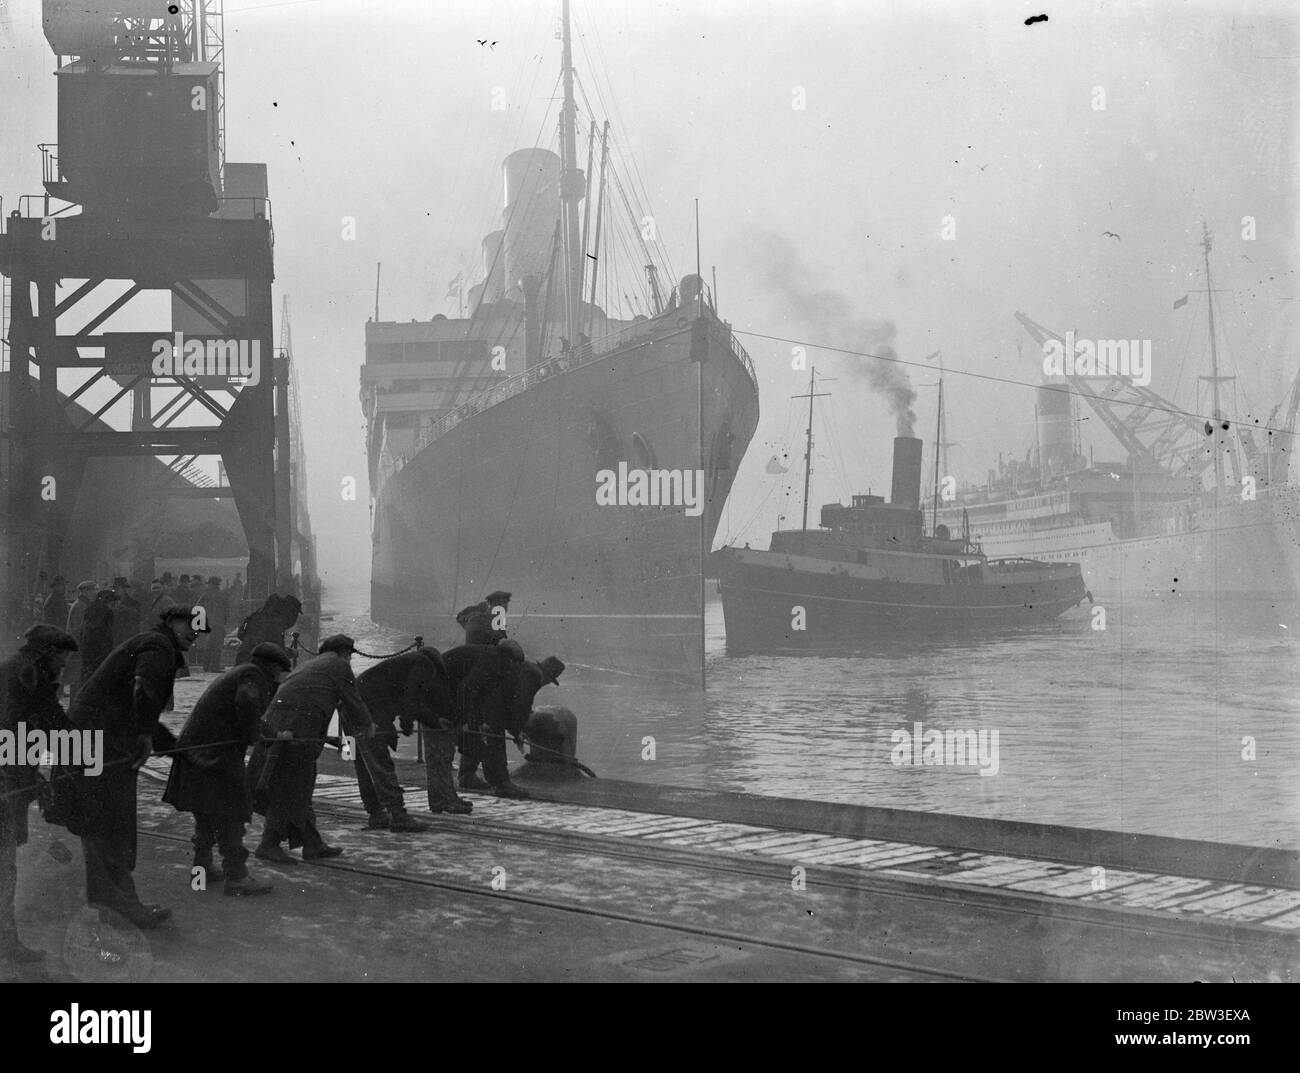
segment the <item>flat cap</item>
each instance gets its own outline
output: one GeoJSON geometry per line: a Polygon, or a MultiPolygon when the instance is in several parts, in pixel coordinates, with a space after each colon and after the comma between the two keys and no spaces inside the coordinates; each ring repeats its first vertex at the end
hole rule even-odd
{"type": "Polygon", "coordinates": [[[262,642],[255,646],[251,653],[251,659],[260,660],[274,664],[287,671],[292,669],[292,660],[290,656],[282,647],[271,642],[262,642]]]}
{"type": "Polygon", "coordinates": [[[499,590],[490,593],[485,597],[485,601],[490,605],[507,604],[511,598],[512,594],[508,592],[499,590]]]}
{"type": "Polygon", "coordinates": [[[355,642],[351,637],[341,634],[329,636],[321,641],[319,647],[319,653],[335,651],[348,653],[355,651],[355,642]]]}
{"type": "Polygon", "coordinates": [[[24,647],[30,651],[40,651],[44,652],[62,650],[74,652],[78,650],[78,644],[71,635],[56,627],[44,624],[38,624],[30,627],[23,633],[24,647]]]}

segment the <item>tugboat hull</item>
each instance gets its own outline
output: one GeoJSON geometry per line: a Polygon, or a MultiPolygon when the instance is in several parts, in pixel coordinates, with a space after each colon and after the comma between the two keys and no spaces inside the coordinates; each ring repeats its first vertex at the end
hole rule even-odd
{"type": "Polygon", "coordinates": [[[1087,595],[1078,565],[1044,563],[1024,560],[964,565],[957,560],[935,560],[927,556],[897,556],[912,570],[935,571],[931,579],[901,579],[887,569],[776,552],[729,549],[720,554],[719,579],[729,655],[875,647],[901,634],[966,633],[973,629],[1037,624],[1055,619],[1087,595]]]}

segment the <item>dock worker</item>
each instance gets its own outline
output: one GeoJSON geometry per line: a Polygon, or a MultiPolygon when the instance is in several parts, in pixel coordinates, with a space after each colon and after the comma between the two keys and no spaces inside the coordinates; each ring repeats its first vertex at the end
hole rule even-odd
{"type": "Polygon", "coordinates": [[[140,621],[141,609],[139,600],[133,594],[131,582],[127,577],[114,577],[113,588],[120,598],[114,609],[114,647],[140,632],[140,621]]]}
{"type": "Polygon", "coordinates": [[[373,735],[374,723],[359,693],[349,661],[356,645],[347,635],[333,635],[320,642],[320,654],[300,665],[279,687],[262,720],[263,738],[279,738],[272,745],[263,740],[254,748],[247,773],[255,810],[265,816],[263,835],[255,856],[278,863],[297,863],[280,845],[287,839],[291,849],[301,847],[304,861],[339,856],[343,850],[326,844],[318,829],[312,802],[318,762],[332,713],[338,709],[344,731],[359,740],[373,735]]]}
{"type": "Polygon", "coordinates": [[[69,606],[66,594],[66,579],[60,574],[50,582],[50,592],[43,604],[41,621],[46,624],[56,626],[62,631],[66,628],[69,606]]]}
{"type": "Polygon", "coordinates": [[[102,589],[96,593],[82,620],[81,631],[77,639],[81,658],[80,680],[83,685],[114,648],[115,607],[118,597],[114,589],[102,589]]]}
{"type": "Polygon", "coordinates": [[[407,735],[419,724],[425,759],[428,809],[433,813],[469,814],[473,804],[456,794],[451,772],[454,753],[455,697],[445,664],[437,650],[426,647],[385,659],[361,673],[356,683],[376,725],[375,737],[359,743],[355,763],[362,800],[370,816],[368,827],[399,831],[419,831],[428,827],[408,815],[390,751],[397,746],[396,720],[407,735]]]}
{"type": "Polygon", "coordinates": [[[137,774],[154,750],[171,750],[177,739],[158,719],[172,695],[175,676],[198,636],[191,607],[179,605],[163,611],[156,626],[116,647],[85,683],[70,706],[69,720],[77,729],[103,731],[103,768],[99,775],[80,777],[77,788],[83,811],[82,842],[86,873],[86,902],[117,911],[138,927],[154,927],[171,917],[171,910],[140,902],[132,875],[137,859],[137,774]]]}
{"type": "Polygon", "coordinates": [[[163,580],[155,579],[150,586],[150,598],[149,617],[155,619],[168,609],[177,606],[177,603],[167,591],[163,580]]]}
{"type": "MultiPolygon", "coordinates": [[[[79,640],[85,613],[93,602],[99,586],[94,580],[86,580],[77,585],[76,598],[69,608],[62,628],[72,637],[79,640]]],[[[68,672],[63,680],[69,687],[70,698],[75,693],[81,678],[82,657],[79,651],[69,661],[68,672]]]]}
{"type": "Polygon", "coordinates": [[[202,652],[202,669],[207,672],[220,672],[222,668],[223,645],[225,638],[227,615],[226,593],[221,590],[222,578],[215,575],[208,578],[207,587],[200,595],[197,604],[203,607],[211,633],[201,641],[199,646],[202,652]]]}
{"type": "Polygon", "coordinates": [[[204,868],[205,883],[224,880],[225,895],[254,895],[271,892],[272,883],[250,876],[246,863],[250,852],[242,845],[247,823],[252,819],[252,804],[246,779],[245,753],[259,738],[261,722],[277,686],[292,669],[289,654],[281,647],[263,642],[253,650],[250,661],[222,672],[204,691],[182,729],[162,800],[194,815],[193,866],[204,868]],[[214,866],[213,846],[219,848],[224,871],[214,866]]]}
{"type": "Polygon", "coordinates": [[[465,644],[496,644],[506,639],[508,635],[505,630],[495,625],[499,614],[503,616],[509,605],[511,593],[498,590],[488,594],[479,604],[467,606],[457,616],[457,621],[465,631],[465,644]]]}
{"type": "Polygon", "coordinates": [[[263,642],[270,642],[285,647],[285,634],[296,623],[302,608],[301,602],[294,596],[282,596],[272,593],[261,608],[250,614],[240,625],[238,635],[241,643],[236,656],[236,662],[246,662],[255,646],[263,642]]]}
{"type": "MultiPolygon", "coordinates": [[[[48,732],[64,726],[64,713],[59,701],[59,677],[70,655],[78,649],[75,640],[61,628],[39,623],[25,631],[20,651],[0,665],[0,731],[16,736],[19,723],[48,732]]],[[[16,847],[26,843],[28,835],[27,813],[30,804],[38,798],[45,783],[35,766],[0,764],[0,959],[19,964],[34,964],[44,959],[44,952],[26,947],[20,940],[17,929],[15,907],[17,872],[16,847]]]]}
{"type": "Polygon", "coordinates": [[[555,656],[549,656],[538,663],[524,660],[513,640],[494,646],[461,646],[443,654],[452,682],[456,686],[459,710],[458,717],[463,726],[458,784],[462,790],[493,789],[498,796],[526,798],[530,795],[510,781],[505,740],[512,736],[518,746],[537,692],[547,684],[556,684],[566,665],[555,656]],[[486,782],[476,773],[481,762],[486,782]]]}
{"type": "Polygon", "coordinates": [[[95,581],[89,580],[80,583],[77,587],[77,598],[69,609],[64,628],[67,633],[75,638],[79,636],[85,613],[93,602],[99,587],[95,581]]]}

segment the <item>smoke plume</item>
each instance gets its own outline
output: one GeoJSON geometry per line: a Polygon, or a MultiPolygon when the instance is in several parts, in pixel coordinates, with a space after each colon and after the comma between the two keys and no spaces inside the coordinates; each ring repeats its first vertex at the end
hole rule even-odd
{"type": "Polygon", "coordinates": [[[874,355],[889,360],[838,353],[839,367],[884,397],[897,423],[897,435],[910,437],[914,434],[916,394],[905,367],[895,362],[896,327],[891,320],[873,318],[860,312],[849,297],[833,289],[813,287],[809,282],[812,275],[793,243],[773,231],[757,231],[748,236],[747,255],[760,283],[783,301],[789,318],[805,326],[810,339],[834,347],[874,355]]]}

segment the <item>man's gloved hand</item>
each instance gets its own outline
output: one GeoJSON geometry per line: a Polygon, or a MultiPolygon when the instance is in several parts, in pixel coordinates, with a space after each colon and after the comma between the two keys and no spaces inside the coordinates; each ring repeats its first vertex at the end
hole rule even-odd
{"type": "Polygon", "coordinates": [[[277,740],[291,740],[294,738],[294,734],[292,730],[281,730],[276,736],[277,740]]]}
{"type": "Polygon", "coordinates": [[[145,733],[137,736],[132,754],[133,758],[132,769],[137,770],[142,769],[152,752],[152,734],[145,733]]]}

